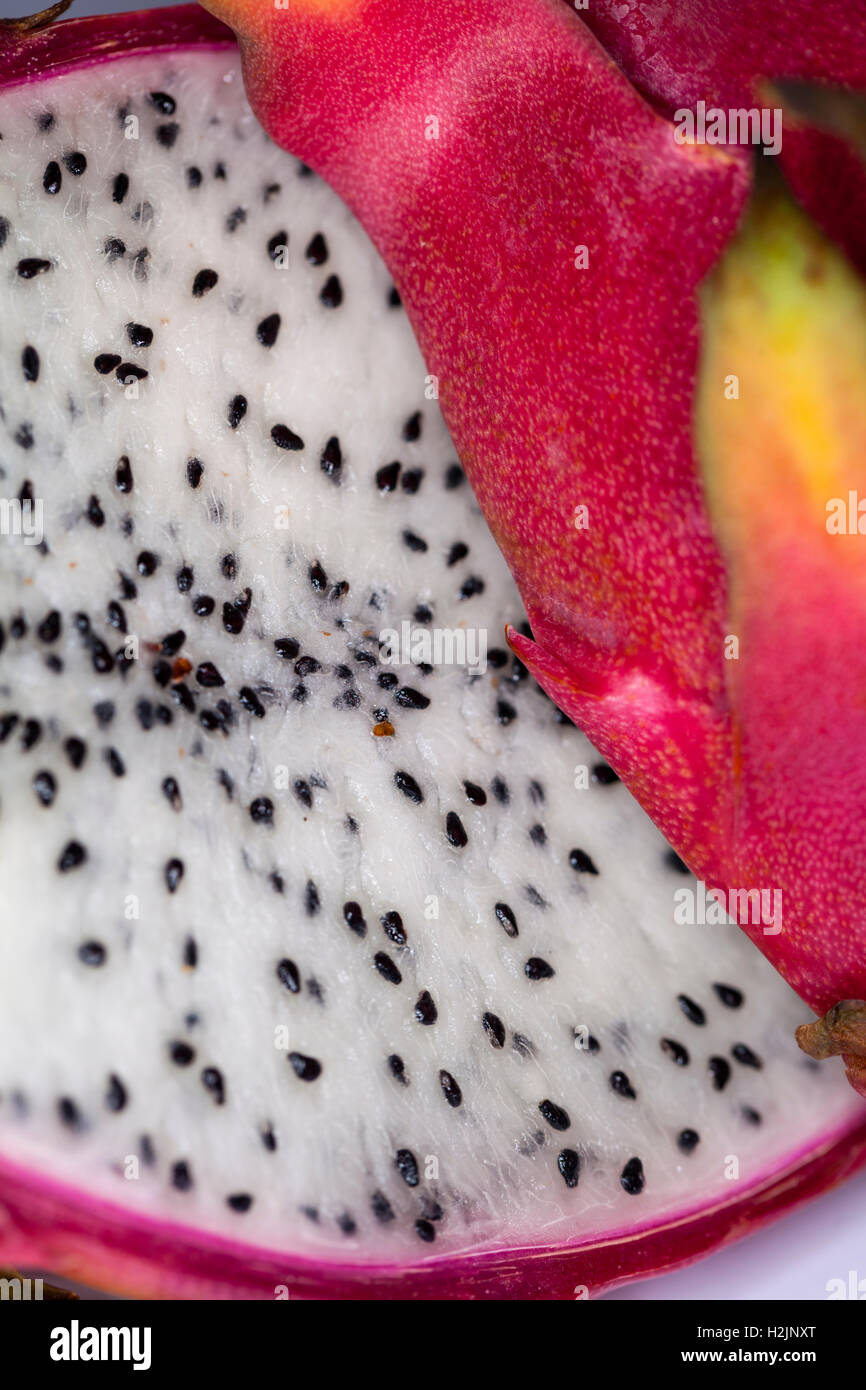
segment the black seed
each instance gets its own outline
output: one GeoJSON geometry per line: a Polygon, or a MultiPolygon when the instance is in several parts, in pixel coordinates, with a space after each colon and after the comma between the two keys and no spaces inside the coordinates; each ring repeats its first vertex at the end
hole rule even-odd
{"type": "Polygon", "coordinates": [[[147,370],[133,363],[126,362],[121,364],[116,370],[117,379],[123,384],[127,384],[132,380],[142,380],[147,378],[148,374],[147,370]]]}
{"type": "Polygon", "coordinates": [[[301,991],[300,974],[294,962],[286,958],[279,962],[276,968],[277,977],[289,992],[296,994],[301,991]]]}
{"type": "Polygon", "coordinates": [[[161,784],[161,789],[164,795],[174,810],[179,811],[182,807],[182,799],[180,789],[178,784],[174,777],[169,776],[164,778],[161,784]]]}
{"type": "Polygon", "coordinates": [[[524,967],[524,972],[529,980],[536,981],[546,979],[553,977],[555,973],[554,969],[543,959],[539,957],[531,957],[527,961],[524,967]]]}
{"type": "Polygon", "coordinates": [[[395,1166],[408,1187],[417,1187],[420,1180],[416,1158],[410,1149],[397,1149],[395,1157],[395,1166]]]}
{"type": "Polygon", "coordinates": [[[418,604],[414,610],[413,617],[416,622],[423,624],[432,622],[433,618],[433,610],[426,604],[418,604]]]}
{"type": "Polygon", "coordinates": [[[721,1091],[730,1079],[731,1071],[730,1065],[724,1057],[714,1056],[709,1059],[708,1068],[715,1091],[721,1091]]]}
{"type": "Polygon", "coordinates": [[[38,379],[40,367],[40,362],[39,355],[35,348],[28,344],[23,350],[21,357],[22,371],[25,378],[29,382],[34,382],[38,379]]]}
{"type": "Polygon", "coordinates": [[[376,1219],[383,1224],[390,1222],[394,1219],[394,1212],[390,1203],[383,1193],[378,1190],[372,1194],[371,1201],[371,1208],[376,1219]]]}
{"type": "Polygon", "coordinates": [[[620,780],[615,772],[606,763],[600,763],[593,766],[592,771],[592,780],[601,785],[612,785],[616,783],[620,780]]]}
{"type": "Polygon", "coordinates": [[[272,347],[276,341],[281,323],[281,316],[277,313],[273,313],[262,320],[257,326],[256,335],[260,344],[267,348],[272,347]]]}
{"type": "Polygon", "coordinates": [[[482,806],[486,804],[487,798],[486,794],[481,787],[469,781],[464,781],[463,785],[467,798],[471,804],[478,806],[482,806]]]}
{"type": "Polygon", "coordinates": [[[121,596],[124,600],[134,600],[137,596],[137,586],[131,579],[120,571],[118,571],[121,596]]]}
{"type": "Polygon", "coordinates": [[[115,472],[115,484],[118,490],[123,493],[130,493],[133,489],[133,477],[128,456],[121,456],[118,462],[115,472]]]}
{"type": "Polygon", "coordinates": [[[411,550],[417,553],[423,553],[428,550],[428,546],[427,542],[416,534],[408,530],[402,531],[402,538],[405,545],[411,550]]]}
{"type": "Polygon", "coordinates": [[[97,528],[103,526],[105,522],[105,516],[98,498],[96,495],[91,495],[88,502],[85,514],[90,524],[97,528]]]}
{"type": "Polygon", "coordinates": [[[189,166],[186,171],[186,176],[187,184],[190,189],[196,189],[201,186],[203,178],[201,170],[196,166],[189,166]]]}
{"type": "Polygon", "coordinates": [[[154,573],[160,562],[158,557],[150,551],[142,551],[138,556],[136,562],[136,566],[140,575],[144,577],[149,577],[154,573]]]}
{"type": "Polygon", "coordinates": [[[293,659],[297,654],[299,650],[299,644],[295,639],[289,638],[282,638],[274,640],[274,647],[280,657],[284,659],[293,659]]]}
{"type": "Polygon", "coordinates": [[[634,1157],[627,1162],[620,1176],[620,1181],[623,1188],[629,1195],[637,1195],[643,1190],[645,1179],[642,1162],[639,1158],[634,1157]]]}
{"type": "Polygon", "coordinates": [[[547,838],[546,832],[544,828],[541,824],[535,824],[530,829],[529,836],[533,843],[539,846],[543,846],[546,842],[547,838]]]}
{"type": "Polygon", "coordinates": [[[559,1154],[557,1160],[557,1167],[567,1187],[572,1188],[577,1186],[579,1179],[580,1160],[577,1152],[572,1149],[564,1149],[559,1154]]]}
{"type": "Polygon", "coordinates": [[[517,716],[517,710],[510,702],[503,700],[498,700],[496,704],[496,715],[499,723],[505,726],[509,725],[517,716]]]}
{"type": "Polygon", "coordinates": [[[343,300],[343,291],[341,283],[339,279],[336,275],[330,275],[320,293],[319,297],[321,301],[326,307],[333,308],[339,307],[343,300]]]}
{"type": "Polygon", "coordinates": [[[166,863],[164,870],[164,876],[167,889],[170,894],[173,894],[177,889],[184,875],[184,865],[182,861],[176,858],[173,858],[166,863]]]}
{"type": "Polygon", "coordinates": [[[59,165],[56,161],[51,161],[47,165],[43,175],[43,188],[46,193],[53,196],[59,193],[62,185],[62,177],[59,165]]]}
{"type": "Polygon", "coordinates": [[[713,984],[713,989],[720,1001],[727,1007],[732,1009],[741,1007],[744,1001],[744,995],[740,990],[734,987],[719,983],[713,984]]]}
{"type": "Polygon", "coordinates": [[[38,638],[47,644],[53,643],[59,637],[61,629],[61,617],[59,611],[51,610],[39,624],[36,630],[38,638]]]}
{"type": "Polygon", "coordinates": [[[217,283],[219,278],[217,272],[210,268],[200,269],[195,276],[192,287],[192,293],[194,297],[201,297],[206,293],[213,289],[217,283]]]}
{"type": "Polygon", "coordinates": [[[127,1103],[128,1095],[126,1088],[120,1079],[115,1073],[109,1077],[109,1083],[105,1098],[106,1107],[111,1111],[116,1113],[124,1109],[127,1103]]]}
{"type": "Polygon", "coordinates": [[[103,757],[112,773],[116,778],[125,775],[125,766],[117,750],[112,747],[108,747],[103,752],[103,757]]]}
{"type": "Polygon", "coordinates": [[[81,739],[74,737],[70,737],[65,742],[64,749],[72,766],[76,770],[81,767],[86,755],[86,746],[81,739]]]}
{"type": "Polygon", "coordinates": [[[667,866],[677,872],[684,875],[688,875],[690,871],[688,867],[676,853],[673,849],[669,849],[665,852],[664,859],[667,866]]]}
{"type": "Polygon", "coordinates": [[[52,129],[55,124],[55,117],[50,111],[41,112],[37,119],[37,124],[40,131],[46,132],[52,129]]]}
{"type": "Polygon", "coordinates": [[[487,1012],[482,1016],[482,1023],[491,1043],[495,1048],[500,1049],[504,1046],[506,1034],[504,1026],[499,1018],[494,1014],[487,1012]]]}
{"type": "MultiPolygon", "coordinates": [[[[305,908],[307,915],[312,916],[316,915],[320,909],[320,898],[316,884],[312,880],[308,880],[305,887],[305,908]]],[[[308,985],[312,985],[313,981],[308,981],[308,985]]]]}
{"type": "Polygon", "coordinates": [[[223,627],[230,635],[237,635],[242,631],[245,621],[243,612],[232,603],[224,602],[223,606],[222,617],[223,627]]]}
{"type": "Polygon", "coordinates": [[[73,1130],[80,1130],[84,1124],[83,1118],[79,1109],[75,1102],[70,1097],[61,1097],[57,1103],[57,1107],[59,1118],[64,1125],[73,1130]]]}
{"type": "Polygon", "coordinates": [[[438,1011],[428,990],[424,990],[419,995],[414,1007],[414,1015],[417,1021],[423,1025],[430,1026],[436,1023],[438,1016],[438,1011]]]}
{"type": "Polygon", "coordinates": [[[42,728],[41,724],[38,720],[28,719],[25,723],[22,732],[21,741],[24,751],[28,751],[37,743],[41,736],[42,732],[42,728]]]}
{"type": "Polygon", "coordinates": [[[106,645],[101,639],[94,636],[90,641],[91,662],[95,671],[100,674],[107,674],[114,669],[114,658],[106,645]]]}
{"type": "Polygon", "coordinates": [[[187,1191],[193,1186],[193,1180],[189,1166],[186,1161],[181,1160],[175,1162],[172,1166],[171,1174],[172,1172],[171,1180],[173,1187],[180,1191],[187,1191]]]}
{"type": "Polygon", "coordinates": [[[405,708],[418,709],[426,709],[430,704],[430,699],[422,693],[410,687],[401,687],[395,691],[394,696],[397,703],[405,708]]]}
{"type": "Polygon", "coordinates": [[[180,649],[183,645],[186,639],[186,633],[182,630],[177,630],[163,637],[161,644],[161,654],[164,656],[174,656],[180,649]]]}
{"type": "Polygon", "coordinates": [[[491,790],[497,802],[503,805],[508,805],[510,802],[510,792],[506,783],[497,775],[492,781],[491,786],[491,790]]]}
{"type": "Polygon", "coordinates": [[[223,1105],[225,1101],[225,1085],[222,1073],[216,1067],[205,1067],[201,1074],[201,1079],[205,1089],[209,1091],[217,1105],[223,1105]]]}
{"type": "Polygon", "coordinates": [[[169,94],[158,91],[149,92],[148,99],[153,106],[163,115],[168,116],[173,115],[176,109],[176,102],[169,94]]]}
{"type": "Polygon", "coordinates": [[[508,936],[513,938],[518,936],[518,928],[516,918],[512,909],[506,903],[497,903],[495,906],[495,914],[501,926],[508,936]]]}
{"type": "Polygon", "coordinates": [[[172,1061],[177,1065],[183,1067],[189,1066],[195,1059],[195,1050],[187,1043],[183,1041],[175,1040],[169,1044],[169,1053],[172,1061]]]}
{"type": "Polygon", "coordinates": [[[150,254],[148,249],[144,247],[137,252],[134,259],[134,276],[137,281],[146,281],[148,272],[148,263],[150,254]]]}
{"type": "Polygon", "coordinates": [[[326,242],[321,233],[316,233],[312,238],[306,247],[305,256],[308,262],[314,265],[319,265],[324,263],[328,257],[328,250],[326,242]]]}
{"type": "Polygon", "coordinates": [[[309,809],[312,807],[312,792],[308,783],[303,779],[295,779],[293,786],[294,793],[300,803],[309,809]]]}
{"type": "Polygon", "coordinates": [[[24,258],[18,262],[17,269],[17,273],[21,279],[31,279],[46,272],[51,269],[51,262],[41,258],[24,258]]]}
{"type": "Polygon", "coordinates": [[[677,996],[677,1001],[686,1017],[691,1023],[701,1026],[706,1023],[706,1016],[703,1008],[686,995],[681,994],[677,996]]]}
{"type": "Polygon", "coordinates": [[[277,1139],[272,1127],[269,1125],[261,1131],[261,1142],[268,1152],[275,1152],[277,1148],[277,1139]]]}
{"type": "Polygon", "coordinates": [[[409,1085],[409,1080],[405,1070],[405,1065],[402,1058],[397,1054],[391,1054],[387,1060],[388,1066],[392,1074],[399,1083],[403,1085],[409,1085]]]}
{"type": "Polygon", "coordinates": [[[198,961],[198,949],[196,941],[193,937],[189,936],[184,940],[183,957],[183,965],[190,970],[196,968],[198,961]]]}
{"type": "Polygon", "coordinates": [[[225,682],[218,670],[212,662],[207,661],[200,664],[196,671],[196,679],[199,684],[206,688],[216,688],[224,686],[225,682]]]}
{"type": "Polygon", "coordinates": [[[335,483],[340,483],[343,461],[341,448],[339,440],[335,435],[328,439],[320,457],[320,468],[335,483]]]}
{"type": "Polygon", "coordinates": [[[304,446],[304,440],[288,427],[282,424],[276,424],[271,431],[271,437],[274,443],[280,448],[293,451],[303,450],[304,446]]]}
{"type": "Polygon", "coordinates": [[[406,945],[407,938],[401,916],[398,911],[388,911],[380,917],[380,922],[387,937],[397,945],[406,945]]]}
{"type": "Polygon", "coordinates": [[[389,982],[396,985],[400,984],[402,980],[402,976],[398,968],[387,954],[383,952],[377,952],[374,957],[374,964],[378,972],[389,982]]]}
{"type": "Polygon", "coordinates": [[[680,1150],[685,1153],[689,1153],[693,1152],[699,1142],[700,1135],[694,1130],[690,1128],[686,1128],[681,1131],[677,1138],[677,1144],[680,1150]]]}
{"type": "Polygon", "coordinates": [[[407,772],[400,770],[394,773],[394,781],[398,789],[411,801],[416,804],[420,804],[424,799],[423,794],[416,780],[407,772]]]}
{"type": "Polygon", "coordinates": [[[271,826],[273,822],[274,808],[272,801],[266,797],[254,798],[249,807],[249,816],[255,824],[271,826]]]}
{"type": "Polygon", "coordinates": [[[377,683],[381,689],[391,689],[398,684],[398,677],[392,673],[388,672],[381,672],[377,677],[377,683]]]}
{"type": "Polygon", "coordinates": [[[96,356],[93,363],[94,367],[98,373],[105,375],[116,369],[122,360],[118,354],[103,353],[96,356]]]}
{"type": "Polygon", "coordinates": [[[23,423],[17,431],[14,437],[17,444],[22,448],[26,450],[32,448],[34,444],[34,439],[32,427],[31,423],[23,423]]]}
{"type": "Polygon", "coordinates": [[[176,142],[180,127],[176,121],[156,126],[155,135],[158,143],[165,149],[171,149],[176,142]]]}
{"type": "Polygon", "coordinates": [[[570,1117],[564,1109],[548,1099],[539,1102],[538,1109],[542,1116],[552,1129],[559,1131],[566,1131],[570,1126],[570,1117]]]}
{"type": "Polygon", "coordinates": [[[87,849],[77,841],[71,840],[66,844],[57,861],[57,868],[59,872],[64,873],[72,870],[82,865],[88,858],[87,849]]]}
{"type": "Polygon", "coordinates": [[[468,837],[462,822],[456,812],[450,810],[446,817],[446,837],[452,846],[460,848],[465,847],[468,842],[468,837]]]}
{"type": "Polygon", "coordinates": [[[302,1080],[308,1082],[314,1081],[320,1076],[322,1069],[321,1063],[316,1059],[297,1052],[288,1053],[288,1059],[296,1075],[302,1080]]]}
{"type": "Polygon", "coordinates": [[[468,555],[468,546],[464,543],[458,542],[453,544],[448,554],[446,563],[448,567],[451,567],[463,559],[468,555]]]}
{"type": "Polygon", "coordinates": [[[386,492],[390,492],[395,490],[397,486],[401,465],[399,461],[394,461],[379,468],[376,474],[376,484],[380,491],[386,492]]]}
{"type": "Polygon", "coordinates": [[[271,237],[268,243],[268,255],[274,262],[278,259],[283,251],[288,245],[288,233],[285,231],[280,231],[271,237]]]}
{"type": "Polygon", "coordinates": [[[686,1048],[678,1042],[674,1040],[666,1038],[662,1038],[660,1044],[662,1051],[678,1066],[686,1066],[689,1062],[689,1054],[686,1048]]]}
{"type": "Polygon", "coordinates": [[[402,304],[402,301],[398,292],[395,286],[392,286],[388,294],[388,299],[387,301],[390,308],[400,308],[402,304]]]}
{"type": "Polygon", "coordinates": [[[447,1070],[439,1070],[439,1080],[445,1099],[452,1108],[456,1108],[460,1106],[462,1102],[462,1093],[458,1084],[452,1075],[447,1070]]]}
{"type": "Polygon", "coordinates": [[[20,720],[17,713],[8,713],[0,717],[0,744],[5,743],[20,720]]]}
{"type": "Polygon", "coordinates": [[[198,595],[192,602],[192,606],[194,614],[200,617],[209,616],[213,611],[216,603],[212,597],[205,595],[198,595]]]}
{"type": "Polygon", "coordinates": [[[480,594],[484,591],[485,585],[484,581],[477,576],[469,576],[462,585],[459,591],[459,599],[464,600],[480,594]]]}
{"type": "Polygon", "coordinates": [[[415,494],[419,491],[424,475],[423,469],[418,468],[406,470],[402,475],[401,484],[403,491],[411,495],[415,494]]]}
{"type": "Polygon", "coordinates": [[[0,249],[5,246],[11,226],[11,225],[8,219],[4,217],[0,217],[0,249]]]}
{"type": "Polygon", "coordinates": [[[343,915],[346,922],[350,929],[359,937],[363,937],[366,933],[366,922],[359,904],[354,901],[350,901],[343,904],[343,915]]]}
{"type": "Polygon", "coordinates": [[[599,872],[592,859],[587,853],[580,849],[575,848],[570,851],[569,858],[569,864],[576,872],[589,874],[597,876],[599,872]]]}
{"type": "Polygon", "coordinates": [[[100,967],[104,964],[107,954],[105,946],[97,940],[90,940],[81,944],[78,949],[78,958],[84,964],[91,967],[100,967]]]}
{"type": "Polygon", "coordinates": [[[228,579],[235,579],[237,571],[237,557],[232,553],[227,553],[222,558],[220,564],[221,571],[224,577],[228,579]]]}
{"type": "Polygon", "coordinates": [[[125,243],[118,238],[107,238],[103,246],[103,253],[112,261],[125,255],[127,249],[125,243]]]}
{"type": "Polygon", "coordinates": [[[51,806],[56,794],[56,780],[50,771],[43,769],[36,773],[32,780],[32,784],[37,797],[44,806],[51,806]]]}
{"type": "Polygon", "coordinates": [[[129,189],[129,178],[125,173],[121,172],[115,176],[112,188],[112,198],[115,203],[120,204],[122,203],[129,189]]]}
{"type": "Polygon", "coordinates": [[[762,1122],[762,1117],[760,1113],[752,1107],[744,1104],[741,1108],[741,1112],[745,1121],[752,1126],[759,1126],[762,1122]]]}
{"type": "Polygon", "coordinates": [[[265,709],[258,697],[251,687],[245,686],[240,689],[239,694],[239,698],[241,703],[246,710],[258,718],[264,718],[265,714],[265,709]]]}
{"type": "Polygon", "coordinates": [[[83,153],[76,151],[63,156],[63,163],[68,172],[76,177],[80,177],[85,172],[87,165],[87,160],[83,153]]]}
{"type": "Polygon", "coordinates": [[[636,1099],[636,1094],[627,1076],[624,1072],[618,1070],[611,1073],[610,1078],[609,1077],[611,1089],[617,1094],[624,1098],[632,1099],[636,1099]]]}
{"type": "Polygon", "coordinates": [[[418,1218],[414,1224],[414,1229],[419,1238],[426,1243],[432,1243],[435,1239],[435,1229],[429,1220],[422,1218],[418,1218]]]}
{"type": "Polygon", "coordinates": [[[761,1069],[763,1064],[760,1058],[755,1054],[753,1050],[743,1043],[735,1043],[731,1049],[731,1054],[739,1064],[756,1069],[761,1069]]]}

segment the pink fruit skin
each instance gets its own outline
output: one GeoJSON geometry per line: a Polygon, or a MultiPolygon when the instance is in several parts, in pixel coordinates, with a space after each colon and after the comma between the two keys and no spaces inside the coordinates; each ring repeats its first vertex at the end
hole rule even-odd
{"type": "MultiPolygon", "coordinates": [[[[252,107],[271,134],[321,172],[354,209],[391,269],[439,392],[443,413],[485,515],[520,587],[536,640],[509,633],[511,644],[551,696],[593,740],[697,875],[711,888],[781,893],[783,931],[743,922],[751,937],[809,1005],[822,1013],[841,999],[866,998],[866,814],[866,644],[860,599],[820,556],[768,544],[758,571],[766,600],[737,664],[724,659],[731,581],[708,514],[691,440],[699,345],[696,291],[738,224],[749,188],[751,158],[740,148],[675,144],[671,123],[645,103],[564,0],[469,0],[447,16],[420,0],[293,0],[288,12],[242,0],[207,0],[238,31],[252,107]],[[586,529],[574,527],[579,505],[589,509],[586,529]],[[437,138],[425,138],[430,116],[438,121],[437,138]],[[587,247],[587,266],[574,264],[579,246],[587,247]]],[[[866,71],[866,12],[844,4],[772,6],[749,0],[708,5],[613,4],[596,9],[598,32],[664,109],[702,97],[745,101],[759,78],[791,75],[858,83],[866,71]]],[[[805,132],[797,167],[803,172],[824,137],[805,132]]]]}
{"type": "MultiPolygon", "coordinates": [[[[866,1166],[866,1122],[827,1133],[820,1143],[789,1156],[784,1163],[726,1201],[671,1217],[643,1230],[632,1227],[580,1245],[489,1250],[463,1256],[429,1257],[413,1266],[324,1264],[211,1237],[103,1202],[0,1157],[0,1265],[48,1268],[66,1276],[139,1296],[206,1298],[274,1298],[282,1285],[299,1298],[571,1299],[584,1287],[593,1295],[637,1278],[675,1268],[742,1236],[866,1166]]],[[[666,189],[676,201],[665,221],[629,252],[636,233],[622,229],[619,248],[628,265],[645,253],[655,281],[671,288],[676,277],[666,263],[665,240],[678,226],[700,225],[700,217],[715,218],[705,248],[684,247],[683,272],[692,283],[709,262],[736,216],[746,182],[740,162],[726,156],[678,168],[647,111],[639,111],[649,191],[643,190],[642,160],[624,123],[632,99],[594,48],[589,62],[573,58],[586,76],[594,63],[616,88],[610,113],[600,92],[589,105],[601,130],[610,114],[623,123],[612,145],[627,160],[621,176],[643,208],[650,208],[652,187],[666,189]]],[[[62,23],[26,41],[0,36],[0,84],[10,86],[117,57],[189,47],[221,47],[227,42],[225,30],[186,5],[177,9],[62,23]]],[[[656,507],[669,514],[675,497],[702,537],[688,540],[690,562],[684,588],[721,574],[702,517],[697,489],[682,469],[681,448],[663,448],[666,484],[656,507]]],[[[601,340],[621,303],[633,301],[615,260],[603,258],[598,284],[609,289],[611,308],[595,318],[601,340]]],[[[617,382],[615,345],[608,342],[603,359],[609,376],[594,387],[599,407],[621,421],[627,409],[610,403],[617,382]]],[[[544,210],[538,209],[531,221],[545,251],[569,249],[573,241],[574,209],[564,221],[561,242],[545,233],[544,210]]],[[[534,100],[523,82],[504,105],[515,118],[515,137],[526,158],[534,144],[520,124],[520,105],[534,100]]],[[[695,319],[683,296],[674,299],[685,334],[684,360],[694,362],[695,319]]],[[[496,45],[479,72],[479,95],[496,95],[496,45]]],[[[532,352],[525,381],[552,390],[558,375],[547,378],[539,353],[532,352]]],[[[307,95],[307,126],[328,106],[324,72],[318,93],[313,85],[307,95]]],[[[398,271],[400,286],[421,305],[424,283],[398,271]]],[[[554,326],[558,275],[540,304],[550,325],[554,326]]],[[[483,417],[483,397],[469,376],[464,401],[483,417]]],[[[518,345],[502,359],[506,384],[519,369],[518,345]]],[[[443,395],[460,404],[460,385],[442,372],[443,395]]],[[[521,488],[531,519],[544,520],[525,480],[521,488]]],[[[558,95],[560,117],[575,118],[566,86],[558,95]]],[[[599,219],[612,194],[604,191],[588,204],[599,219]]],[[[457,228],[442,229],[450,253],[460,248],[457,228]]],[[[507,434],[507,422],[499,416],[486,437],[493,446],[500,429],[507,434]]],[[[519,184],[504,185],[525,216],[519,184]]],[[[457,298],[455,334],[468,322],[457,298]]],[[[654,374],[667,379],[657,354],[649,354],[654,374]]],[[[552,163],[552,182],[566,171],[561,158],[552,163]]],[[[558,393],[539,398],[553,414],[558,393]]],[[[682,424],[683,403],[666,406],[682,424]]],[[[492,352],[478,361],[489,379],[492,352]]],[[[519,424],[532,424],[518,397],[519,424]]],[[[477,67],[464,47],[467,78],[477,67]]],[[[411,86],[412,61],[403,64],[403,79],[411,86]]],[[[466,45],[477,36],[469,29],[457,35],[466,45]]],[[[658,583],[664,576],[663,567],[646,571],[658,583]]],[[[563,320],[560,329],[567,342],[574,329],[563,320]]],[[[316,143],[305,139],[304,151],[312,159],[316,143]]],[[[484,150],[474,164],[476,174],[483,172],[484,150]]],[[[451,97],[448,109],[459,114],[460,102],[451,97]]],[[[356,207],[364,188],[355,178],[356,207]]],[[[471,82],[462,96],[471,109],[471,82]]],[[[647,404],[638,380],[636,401],[647,404]]],[[[510,181],[514,170],[506,164],[502,177],[510,181]]],[[[460,149],[460,126],[450,133],[460,149]]],[[[643,337],[652,347],[652,324],[643,337]]],[[[400,239],[395,219],[390,238],[400,239]]],[[[565,215],[562,197],[553,204],[565,215]]],[[[560,454],[562,476],[568,461],[560,454]]],[[[502,527],[509,521],[504,504],[502,527]]]]}

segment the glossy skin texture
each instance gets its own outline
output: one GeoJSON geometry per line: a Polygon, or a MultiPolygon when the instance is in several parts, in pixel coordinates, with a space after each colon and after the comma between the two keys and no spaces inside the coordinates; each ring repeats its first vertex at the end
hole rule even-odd
{"type": "MultiPolygon", "coordinates": [[[[250,101],[271,134],[319,170],[356,211],[395,275],[430,371],[438,377],[443,412],[488,521],[515,574],[532,621],[535,642],[510,632],[511,643],[551,695],[600,748],[697,875],[714,888],[782,893],[783,923],[743,922],[757,944],[816,1012],[866,994],[866,919],[859,867],[866,856],[866,715],[859,671],[845,656],[864,644],[860,600],[844,614],[852,572],[832,559],[819,584],[798,561],[796,536],[774,519],[785,472],[765,479],[764,529],[741,544],[760,544],[764,619],[740,635],[730,591],[736,546],[720,547],[717,520],[740,497],[740,474],[733,464],[714,518],[707,508],[692,431],[700,342],[696,290],[733,236],[749,193],[752,153],[726,146],[676,144],[670,123],[642,100],[574,11],[559,0],[526,0],[518,6],[473,0],[446,22],[420,0],[293,0],[287,11],[236,0],[208,0],[240,35],[250,101]],[[735,674],[724,644],[730,634],[743,637],[735,674]]],[[[848,4],[787,6],[783,17],[754,0],[727,0],[720,13],[695,5],[599,6],[593,24],[630,77],[670,114],[683,101],[753,102],[763,80],[791,76],[866,85],[866,18],[848,4]]],[[[825,208],[827,142],[849,163],[854,152],[834,137],[788,126],[789,167],[807,203],[825,208]]],[[[862,399],[851,418],[837,412],[833,428],[862,427],[862,399]]],[[[832,227],[849,247],[862,223],[832,227]]],[[[752,429],[754,398],[733,406],[752,429]]],[[[842,463],[833,485],[857,485],[842,463]]]]}

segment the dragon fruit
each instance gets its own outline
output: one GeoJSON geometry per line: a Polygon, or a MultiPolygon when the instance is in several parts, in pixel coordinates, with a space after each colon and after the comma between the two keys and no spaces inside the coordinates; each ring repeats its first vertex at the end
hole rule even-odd
{"type": "Polygon", "coordinates": [[[866,89],[866,10],[848,0],[769,6],[761,0],[593,5],[578,14],[560,0],[472,0],[447,17],[418,0],[348,0],[340,5],[208,0],[208,7],[238,30],[251,105],[270,134],[314,166],[352,206],[395,276],[429,370],[440,380],[443,415],[493,533],[515,575],[535,637],[511,631],[508,640],[548,692],[604,754],[680,854],[822,1021],[796,1034],[815,1058],[842,1053],[852,1085],[866,1094],[866,922],[860,872],[866,851],[864,599],[860,525],[866,362],[863,355],[864,293],[862,109],[844,93],[866,89]],[[707,108],[751,132],[749,108],[779,121],[786,119],[763,154],[733,143],[701,143],[693,133],[707,108]],[[755,164],[771,167],[773,150],[813,225],[776,179],[744,220],[755,164]]]}
{"type": "Polygon", "coordinates": [[[0,578],[0,858],[0,1264],[34,1265],[137,1294],[208,1297],[578,1297],[683,1262],[742,1234],[844,1177],[866,1160],[866,1121],[851,1091],[789,1045],[798,999],[734,928],[687,925],[675,910],[698,886],[607,764],[505,648],[503,626],[523,622],[518,594],[463,476],[390,274],[339,197],[256,125],[242,93],[239,58],[226,30],[193,9],[51,26],[0,38],[0,206],[3,338],[0,365],[4,529],[0,578]]]}

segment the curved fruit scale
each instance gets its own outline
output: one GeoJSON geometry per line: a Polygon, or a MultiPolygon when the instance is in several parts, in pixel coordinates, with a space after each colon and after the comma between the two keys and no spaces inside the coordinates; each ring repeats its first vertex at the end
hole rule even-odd
{"type": "Polygon", "coordinates": [[[0,1265],[38,1266],[131,1292],[179,1296],[578,1297],[685,1261],[734,1238],[853,1172],[866,1159],[866,1126],[851,1093],[786,1044],[800,1006],[740,932],[681,921],[697,887],[610,770],[511,658],[500,634],[520,601],[459,469],[389,275],[344,207],[324,184],[262,137],[243,100],[236,52],[188,11],[134,19],[62,24],[39,39],[40,79],[23,40],[5,52],[0,179],[4,487],[44,533],[4,536],[0,597],[2,651],[0,859],[0,1265]],[[411,637],[448,633],[458,659],[402,644],[404,622],[411,637]],[[459,634],[487,644],[487,664],[473,673],[459,655],[459,634]],[[68,63],[89,48],[102,64],[68,63]]]}
{"type": "MultiPolygon", "coordinates": [[[[682,102],[764,103],[762,83],[791,79],[866,86],[866,26],[859,6],[791,4],[777,23],[776,9],[744,0],[706,16],[704,5],[656,6],[595,6],[592,23],[636,86],[616,67],[576,13],[559,0],[526,0],[518,6],[474,0],[446,19],[418,0],[350,0],[326,7],[300,0],[281,11],[238,0],[214,0],[207,6],[238,30],[252,108],[275,138],[317,168],[352,206],[396,277],[429,369],[440,381],[443,413],[488,522],[518,581],[535,639],[510,633],[511,644],[553,698],[600,748],[694,872],[716,890],[777,969],[817,1013],[866,997],[866,925],[860,868],[866,853],[862,562],[852,556],[862,537],[828,537],[826,507],[862,483],[863,295],[854,272],[805,220],[787,241],[775,319],[797,304],[816,330],[833,317],[821,280],[843,286],[851,364],[836,380],[809,376],[809,331],[790,344],[766,341],[762,282],[768,246],[753,238],[739,253],[753,258],[751,334],[706,348],[725,307],[711,287],[700,321],[697,288],[722,258],[745,211],[752,153],[730,145],[678,143],[670,118],[682,102]],[[694,453],[693,425],[698,377],[717,408],[694,453]],[[719,461],[712,444],[720,438],[751,442],[719,461]],[[757,909],[759,895],[781,903],[781,923],[757,909]],[[771,375],[779,411],[765,410],[762,392],[771,375]],[[805,384],[792,410],[792,381],[805,384]],[[731,514],[753,521],[734,530],[731,514]]],[[[795,191],[855,257],[863,219],[833,214],[825,183],[856,158],[852,142],[807,126],[801,104],[782,145],[795,191]]]]}

